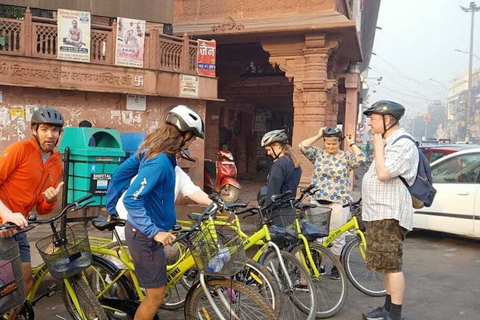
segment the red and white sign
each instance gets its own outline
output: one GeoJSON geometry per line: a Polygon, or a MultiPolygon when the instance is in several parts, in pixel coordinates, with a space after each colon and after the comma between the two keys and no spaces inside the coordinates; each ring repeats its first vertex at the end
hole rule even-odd
{"type": "Polygon", "coordinates": [[[204,40],[198,39],[197,64],[197,70],[199,75],[214,77],[216,76],[216,40],[204,40]]]}
{"type": "Polygon", "coordinates": [[[423,117],[424,121],[425,122],[429,122],[430,120],[430,114],[426,113],[426,115],[425,113],[423,117]]]}

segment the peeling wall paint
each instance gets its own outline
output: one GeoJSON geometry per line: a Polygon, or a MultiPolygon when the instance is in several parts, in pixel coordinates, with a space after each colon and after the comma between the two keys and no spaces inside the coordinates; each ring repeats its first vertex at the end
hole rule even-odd
{"type": "MultiPolygon", "coordinates": [[[[116,129],[122,132],[143,132],[147,134],[157,128],[164,118],[167,111],[178,104],[183,104],[193,108],[205,119],[206,101],[156,97],[147,97],[147,111],[138,111],[126,110],[126,94],[98,93],[75,91],[0,86],[3,100],[0,104],[0,151],[10,144],[22,140],[31,136],[30,122],[32,114],[38,108],[47,106],[56,108],[64,115],[66,126],[77,126],[81,120],[89,120],[94,127],[116,129]]],[[[199,162],[203,164],[204,154],[204,141],[198,138],[190,147],[193,156],[198,158],[199,162]]],[[[201,183],[203,179],[203,168],[196,167],[191,169],[189,173],[196,182],[201,183]]]]}

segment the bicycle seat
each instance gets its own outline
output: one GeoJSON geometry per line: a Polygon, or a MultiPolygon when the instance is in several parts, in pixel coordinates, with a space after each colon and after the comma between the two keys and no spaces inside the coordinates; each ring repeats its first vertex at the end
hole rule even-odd
{"type": "Polygon", "coordinates": [[[313,208],[316,208],[317,206],[316,204],[302,203],[297,203],[296,205],[295,203],[295,208],[301,210],[313,208]]]}
{"type": "MultiPolygon", "coordinates": [[[[192,220],[197,221],[201,215],[201,214],[191,212],[187,214],[188,218],[192,220]]],[[[205,215],[202,219],[202,221],[204,221],[208,219],[208,215],[205,215]]]]}
{"type": "MultiPolygon", "coordinates": [[[[188,213],[187,215],[189,219],[196,221],[197,221],[200,216],[200,214],[196,213],[188,213]]],[[[231,218],[227,215],[216,215],[215,219],[218,220],[223,221],[227,221],[231,218]]],[[[204,216],[202,220],[203,221],[207,220],[208,218],[208,216],[204,216]]]]}
{"type": "Polygon", "coordinates": [[[243,203],[224,203],[224,209],[228,210],[231,209],[239,208],[243,208],[247,207],[247,204],[243,203]]]}
{"type": "Polygon", "coordinates": [[[103,216],[98,216],[98,217],[92,220],[92,225],[97,229],[101,231],[108,230],[108,231],[112,231],[117,227],[124,227],[126,223],[126,220],[120,219],[114,219],[107,223],[107,219],[103,216]]]}

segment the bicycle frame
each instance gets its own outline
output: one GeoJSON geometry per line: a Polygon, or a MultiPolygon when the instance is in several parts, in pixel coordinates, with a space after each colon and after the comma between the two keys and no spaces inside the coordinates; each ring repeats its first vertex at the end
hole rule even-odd
{"type": "MultiPolygon", "coordinates": [[[[367,244],[366,239],[364,234],[361,230],[358,223],[357,217],[353,216],[349,221],[340,227],[334,230],[330,230],[328,237],[324,240],[322,244],[324,247],[328,247],[337,237],[344,233],[349,231],[349,230],[353,229],[355,230],[355,234],[360,237],[365,249],[367,248],[367,244]]],[[[363,259],[366,259],[366,254],[362,247],[360,250],[363,259]]]]}
{"type": "MultiPolygon", "coordinates": [[[[45,277],[49,272],[49,271],[45,263],[44,263],[43,263],[33,268],[32,269],[33,285],[31,289],[26,297],[26,301],[31,303],[35,301],[35,297],[39,288],[45,277]]],[[[80,306],[79,301],[74,290],[69,281],[69,279],[65,279],[63,280],[69,295],[79,315],[82,319],[86,319],[82,309],[80,306]]]]}

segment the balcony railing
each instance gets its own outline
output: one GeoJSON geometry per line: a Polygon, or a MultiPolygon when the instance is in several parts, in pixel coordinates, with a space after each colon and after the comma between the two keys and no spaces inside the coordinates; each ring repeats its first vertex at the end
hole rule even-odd
{"type": "MultiPolygon", "coordinates": [[[[24,20],[0,18],[0,54],[4,54],[51,59],[57,59],[57,45],[58,39],[56,19],[33,17],[27,8],[24,20]]],[[[189,39],[187,35],[181,38],[162,34],[154,26],[145,36],[144,59],[144,68],[154,69],[192,74],[197,74],[196,68],[197,50],[198,45],[196,41],[189,39]]],[[[91,51],[90,63],[109,65],[115,65],[115,53],[116,23],[111,26],[91,26],[91,51]]]]}

